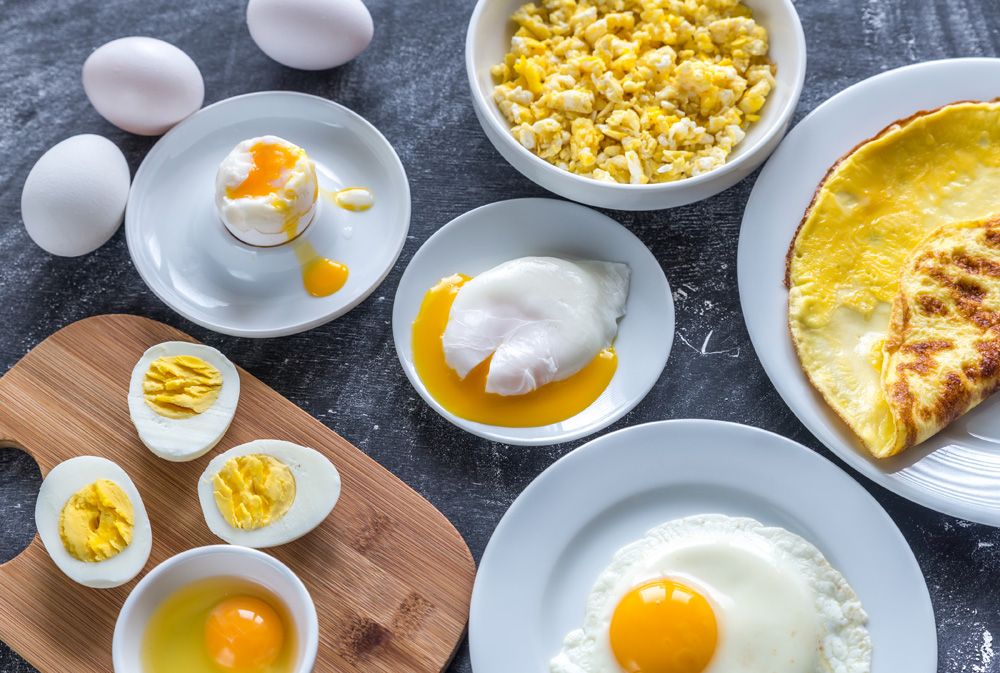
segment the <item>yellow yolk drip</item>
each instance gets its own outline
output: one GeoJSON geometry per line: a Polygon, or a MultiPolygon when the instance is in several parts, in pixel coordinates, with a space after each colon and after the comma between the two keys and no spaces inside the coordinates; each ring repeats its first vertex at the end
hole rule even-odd
{"type": "Polygon", "coordinates": [[[209,658],[223,670],[238,673],[259,673],[275,661],[281,651],[284,640],[284,632],[281,620],[275,609],[262,600],[254,597],[242,596],[224,600],[211,611],[205,622],[205,646],[209,658]]]}
{"type": "Polygon", "coordinates": [[[344,286],[348,278],[349,270],[346,265],[321,257],[310,243],[305,240],[297,240],[292,242],[293,249],[298,259],[302,269],[304,287],[309,294],[316,297],[324,297],[333,294],[344,286]]]}
{"type": "Polygon", "coordinates": [[[338,206],[350,211],[366,211],[374,205],[374,196],[372,192],[365,188],[356,187],[343,189],[335,193],[334,198],[338,206]]]}
{"type": "Polygon", "coordinates": [[[611,381],[617,366],[617,356],[611,348],[602,351],[584,368],[569,378],[549,383],[527,394],[506,396],[484,392],[490,359],[477,366],[463,379],[446,363],[442,341],[452,304],[459,289],[472,278],[457,274],[443,279],[426,294],[414,324],[412,344],[415,364],[418,374],[429,392],[445,409],[466,420],[505,427],[536,427],[566,420],[588,407],[598,398],[611,381]]]}
{"type": "Polygon", "coordinates": [[[167,418],[178,419],[188,418],[203,412],[213,405],[219,395],[222,385],[222,376],[218,370],[201,359],[189,356],[170,356],[160,358],[151,363],[143,382],[143,396],[148,406],[156,413],[167,418]]]}
{"type": "Polygon", "coordinates": [[[291,170],[302,155],[301,149],[296,149],[274,144],[256,143],[250,150],[253,160],[253,166],[247,177],[237,188],[227,188],[227,196],[231,199],[266,196],[273,193],[283,185],[283,174],[291,170]]]}
{"type": "Polygon", "coordinates": [[[621,600],[613,615],[609,630],[612,649],[616,658],[626,673],[699,673],[705,669],[714,654],[717,638],[717,623],[711,607],[703,596],[686,586],[669,580],[658,580],[634,588],[621,600]]]}
{"type": "Polygon", "coordinates": [[[286,514],[295,498],[296,488],[294,476],[286,465],[272,456],[264,454],[253,454],[231,458],[225,462],[222,468],[213,478],[214,493],[217,506],[225,519],[232,527],[250,530],[264,527],[272,524],[286,514]]]}
{"type": "Polygon", "coordinates": [[[86,562],[99,562],[115,556],[130,544],[133,536],[134,516],[131,502],[119,485],[101,478],[76,492],[65,504],[60,515],[60,536],[67,551],[78,560],[86,562]]]}

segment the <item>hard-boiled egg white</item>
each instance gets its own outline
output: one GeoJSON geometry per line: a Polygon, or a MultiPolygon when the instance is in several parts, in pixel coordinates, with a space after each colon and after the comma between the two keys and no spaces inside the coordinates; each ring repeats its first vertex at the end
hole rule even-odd
{"type": "Polygon", "coordinates": [[[63,462],[53,468],[44,479],[36,501],[35,516],[36,526],[43,545],[59,569],[71,579],[88,587],[99,588],[116,587],[129,581],[141,571],[149,557],[152,539],[150,524],[140,495],[128,475],[112,461],[94,456],[80,456],[63,462]]]}
{"type": "Polygon", "coordinates": [[[132,372],[128,396],[129,413],[141,441],[157,456],[175,462],[189,461],[204,455],[224,436],[234,416],[239,398],[240,384],[236,367],[216,349],[204,345],[185,342],[165,342],[149,348],[139,360],[132,372]]]}
{"type": "Polygon", "coordinates": [[[285,441],[263,439],[237,446],[217,456],[210,462],[198,483],[199,498],[206,522],[212,532],[228,543],[257,548],[277,546],[295,540],[315,528],[329,515],[339,498],[341,487],[340,475],[332,463],[316,450],[285,441]]]}
{"type": "Polygon", "coordinates": [[[861,602],[843,577],[810,542],[782,528],[766,527],[756,520],[708,514],[674,520],[651,529],[645,537],[619,550],[595,583],[587,599],[583,627],[567,634],[561,652],[550,662],[551,673],[726,673],[760,671],[774,673],[870,672],[872,644],[861,602]]]}
{"type": "Polygon", "coordinates": [[[341,65],[359,55],[371,41],[374,27],[371,15],[361,0],[248,0],[246,19],[251,37],[262,51],[277,62],[289,67],[305,70],[321,70],[341,65]]]}

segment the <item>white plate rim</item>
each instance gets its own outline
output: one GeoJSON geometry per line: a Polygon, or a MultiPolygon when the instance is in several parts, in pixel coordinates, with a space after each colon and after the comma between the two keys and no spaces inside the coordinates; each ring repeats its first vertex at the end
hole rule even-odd
{"type": "Polygon", "coordinates": [[[933,449],[935,440],[947,448],[940,435],[896,457],[881,460],[871,457],[808,382],[794,353],[787,324],[787,291],[783,286],[785,254],[817,184],[835,160],[894,121],[959,100],[991,100],[1000,94],[994,86],[991,93],[970,74],[990,74],[994,82],[1000,75],[1000,58],[961,58],[923,62],[880,73],[839,92],[807,115],[788,135],[764,167],[752,191],[744,213],[738,247],[737,274],[742,313],[754,348],[768,377],[792,412],[820,442],[859,472],[876,483],[913,502],[953,517],[1000,527],[1000,494],[988,503],[964,502],[931,479],[925,486],[921,482],[930,472],[918,462],[933,449]],[[837,156],[805,155],[800,151],[820,134],[842,146],[837,156]],[[796,206],[798,213],[794,220],[774,214],[779,207],[773,199],[780,188],[783,200],[796,206]],[[784,241],[779,251],[758,242],[775,237],[778,232],[784,241]],[[789,182],[813,180],[807,195],[797,185],[789,190],[789,182]],[[781,295],[782,319],[774,322],[775,297],[781,295]]]}
{"type": "MultiPolygon", "coordinates": [[[[623,225],[602,213],[577,203],[550,198],[521,198],[488,203],[458,216],[440,228],[414,254],[401,278],[394,301],[392,321],[394,343],[400,364],[413,387],[427,404],[446,420],[475,435],[494,441],[516,445],[536,446],[562,443],[590,435],[617,421],[642,401],[658,380],[667,362],[675,334],[675,316],[671,290],[661,265],[641,240],[623,225]],[[418,306],[409,305],[400,298],[419,282],[415,278],[422,270],[425,258],[430,256],[436,248],[443,246],[456,232],[479,226],[479,222],[507,211],[540,209],[559,209],[569,222],[586,220],[593,225],[598,226],[610,236],[620,238],[635,252],[633,262],[640,263],[661,296],[666,336],[656,356],[647,361],[646,375],[630,395],[628,400],[594,422],[575,430],[560,429],[558,424],[533,428],[510,428],[473,422],[458,417],[445,410],[427,391],[413,365],[411,350],[411,325],[418,306]]],[[[433,281],[419,290],[421,297],[441,275],[462,271],[457,267],[453,269],[441,269],[433,281]]],[[[514,257],[533,254],[530,241],[519,241],[522,251],[514,257]]],[[[637,270],[633,263],[632,280],[634,288],[637,270]]],[[[629,318],[628,313],[620,322],[619,331],[629,318]]]]}
{"type": "MultiPolygon", "coordinates": [[[[523,490],[499,522],[483,554],[472,593],[469,624],[470,657],[475,673],[504,673],[509,670],[548,671],[548,651],[542,661],[525,661],[520,652],[532,643],[541,598],[523,593],[535,591],[544,574],[554,575],[553,561],[563,551],[551,549],[638,491],[636,485],[607,479],[619,465],[663,469],[645,469],[643,478],[662,487],[685,486],[696,472],[698,481],[729,488],[742,473],[747,496],[782,504],[782,512],[809,525],[812,535],[805,535],[845,574],[864,604],[873,636],[873,671],[907,670],[916,673],[934,673],[937,669],[937,638],[934,614],[924,576],[902,533],[878,502],[857,482],[824,457],[787,438],[754,427],[708,419],[685,419],[654,422],[625,428],[590,441],[554,462],[523,490]],[[808,506],[809,497],[831,493],[841,494],[840,507],[808,506]],[[571,500],[558,517],[546,501],[546,493],[558,493],[559,501],[571,500]],[[672,451],[671,441],[682,443],[695,437],[701,440],[696,454],[686,445],[672,451]],[[866,544],[852,545],[848,538],[834,539],[838,533],[851,533],[866,544]],[[786,477],[793,471],[811,478],[796,484],[786,477]],[[900,661],[885,662],[897,654],[913,664],[900,669],[900,661]],[[870,565],[872,576],[859,577],[858,565],[870,565]],[[586,497],[588,513],[573,509],[586,497]],[[853,575],[836,561],[849,560],[853,575]],[[510,652],[509,642],[522,643],[516,651],[510,652]],[[776,476],[789,491],[775,487],[776,476]],[[679,475],[668,468],[681,465],[679,475]],[[597,483],[607,487],[595,491],[597,483]]],[[[579,616],[582,623],[587,587],[579,597],[579,616]]],[[[617,548],[608,548],[606,565],[617,548]]]]}
{"type": "Polygon", "coordinates": [[[166,305],[183,317],[201,326],[219,333],[237,337],[266,338],[286,336],[315,328],[343,315],[361,303],[385,280],[401,254],[408,233],[412,207],[409,183],[402,163],[391,144],[378,129],[359,114],[336,102],[320,96],[292,91],[273,90],[247,93],[223,99],[200,109],[173,127],[156,142],[143,159],[133,178],[125,211],[125,231],[130,257],[147,287],[166,305]],[[143,258],[136,253],[142,225],[131,214],[136,210],[132,205],[142,197],[145,174],[153,171],[156,164],[168,150],[169,146],[205,113],[232,106],[251,106],[262,99],[287,99],[291,105],[304,101],[324,106],[364,128],[371,138],[383,145],[393,159],[392,171],[401,177],[399,184],[403,192],[395,196],[402,206],[403,229],[388,262],[375,282],[352,300],[335,309],[298,322],[267,329],[250,329],[220,324],[203,318],[172,301],[142,263],[136,261],[143,258]]]}

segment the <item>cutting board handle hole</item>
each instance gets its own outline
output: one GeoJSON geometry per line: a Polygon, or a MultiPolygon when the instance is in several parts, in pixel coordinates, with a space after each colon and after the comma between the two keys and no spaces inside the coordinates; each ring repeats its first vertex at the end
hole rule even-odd
{"type": "Polygon", "coordinates": [[[35,505],[42,480],[40,469],[34,459],[18,445],[7,442],[0,444],[0,519],[3,523],[0,527],[0,564],[6,563],[17,556],[28,547],[36,533],[34,517],[35,505]]]}

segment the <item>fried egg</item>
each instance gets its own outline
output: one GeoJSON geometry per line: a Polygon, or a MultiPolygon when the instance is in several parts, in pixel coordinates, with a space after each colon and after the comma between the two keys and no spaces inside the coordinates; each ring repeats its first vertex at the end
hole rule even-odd
{"type": "Polygon", "coordinates": [[[152,535],[149,520],[140,496],[129,476],[112,461],[97,456],[79,456],[56,465],[46,476],[39,491],[35,511],[36,526],[43,545],[58,568],[72,580],[88,587],[107,588],[119,586],[133,579],[144,567],[151,550],[152,535]]]}
{"type": "Polygon", "coordinates": [[[182,462],[198,458],[213,448],[224,435],[233,419],[239,398],[240,386],[237,369],[221,352],[209,346],[184,342],[165,342],[152,347],[145,352],[134,368],[131,377],[128,398],[130,416],[140,439],[154,454],[169,461],[182,462]]]}
{"type": "Polygon", "coordinates": [[[899,289],[899,274],[907,257],[933,229],[956,223],[987,218],[1000,210],[1000,102],[959,102],[897,122],[835,163],[821,183],[791,245],[787,260],[790,331],[804,371],[822,396],[858,436],[865,447],[876,457],[888,457],[913,445],[905,428],[900,428],[887,402],[882,372],[892,304],[899,289]]]}
{"type": "Polygon", "coordinates": [[[571,631],[549,666],[552,673],[729,673],[740,671],[778,673],[862,673],[870,671],[872,642],[866,628],[867,616],[855,592],[813,544],[781,528],[766,527],[754,519],[706,514],[669,521],[650,530],[645,537],[620,549],[595,583],[587,599],[582,629],[571,631]]]}
{"type": "Polygon", "coordinates": [[[341,489],[341,479],[338,471],[327,458],[316,450],[285,441],[261,439],[237,446],[215,457],[208,465],[198,483],[198,495],[206,523],[213,533],[227,542],[253,548],[266,548],[290,542],[308,533],[323,522],[338,501],[341,489]]]}

